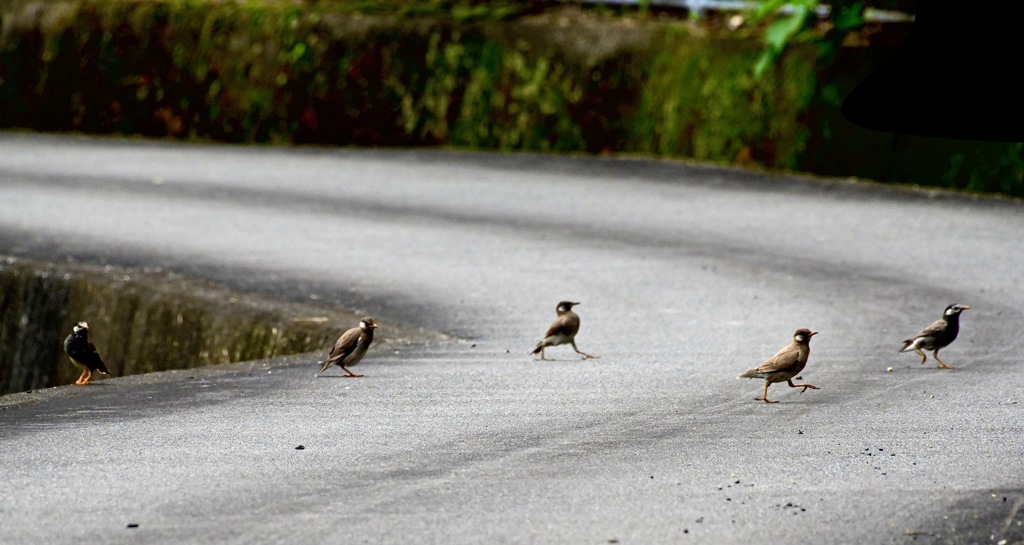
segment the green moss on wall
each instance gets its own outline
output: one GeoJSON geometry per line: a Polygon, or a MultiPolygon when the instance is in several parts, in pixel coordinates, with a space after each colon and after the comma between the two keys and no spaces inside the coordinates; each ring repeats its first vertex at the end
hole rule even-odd
{"type": "Polygon", "coordinates": [[[784,58],[779,67],[760,80],[754,78],[750,69],[760,53],[748,43],[725,39],[693,41],[679,38],[673,32],[656,47],[643,90],[638,114],[634,123],[636,151],[695,158],[701,160],[746,163],[754,162],[779,168],[796,169],[810,132],[798,119],[813,98],[815,73],[814,59],[807,49],[797,50],[784,58]]]}
{"type": "Polygon", "coordinates": [[[103,0],[58,1],[8,0],[0,5],[0,126],[227,141],[382,146],[451,145],[465,148],[559,152],[628,152],[1024,195],[1024,163],[1020,144],[947,143],[914,137],[893,152],[891,137],[849,125],[837,114],[841,97],[884,57],[890,40],[881,48],[845,48],[823,65],[813,44],[790,48],[761,81],[750,75],[762,47],[756,36],[668,18],[562,6],[544,9],[537,3],[403,2],[387,7],[377,2],[323,2],[171,0],[103,0]]]}

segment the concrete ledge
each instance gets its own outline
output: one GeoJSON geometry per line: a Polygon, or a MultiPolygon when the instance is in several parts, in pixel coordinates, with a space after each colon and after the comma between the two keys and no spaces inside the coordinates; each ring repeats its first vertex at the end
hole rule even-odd
{"type": "MultiPolygon", "coordinates": [[[[54,263],[8,258],[0,262],[0,362],[0,394],[74,383],[80,371],[67,361],[61,343],[78,320],[90,322],[91,337],[114,377],[176,369],[187,369],[214,364],[247,361],[320,350],[333,344],[340,332],[354,325],[362,315],[356,312],[330,309],[323,305],[301,304],[232,290],[158,269],[128,269],[71,263],[54,263]]],[[[440,338],[385,322],[378,343],[404,343],[409,338],[440,338]]]]}

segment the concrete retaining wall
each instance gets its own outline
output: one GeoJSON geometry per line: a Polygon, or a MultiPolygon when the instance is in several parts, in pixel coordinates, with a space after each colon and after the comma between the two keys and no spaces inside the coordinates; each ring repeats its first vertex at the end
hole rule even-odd
{"type": "Polygon", "coordinates": [[[232,292],[217,286],[158,271],[142,271],[69,264],[52,264],[10,259],[0,262],[0,394],[73,383],[80,373],[63,352],[63,341],[78,320],[90,323],[90,336],[114,377],[170,369],[182,369],[217,363],[244,361],[317,350],[332,344],[342,328],[350,327],[335,315],[323,313],[316,309],[232,292]]]}

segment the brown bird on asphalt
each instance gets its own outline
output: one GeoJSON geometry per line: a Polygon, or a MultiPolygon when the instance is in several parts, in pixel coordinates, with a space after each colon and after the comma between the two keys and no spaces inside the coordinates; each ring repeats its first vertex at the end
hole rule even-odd
{"type": "Polygon", "coordinates": [[[953,369],[938,357],[938,351],[949,345],[957,338],[959,330],[959,318],[961,312],[971,308],[969,305],[952,304],[947,306],[941,319],[934,322],[912,338],[903,341],[904,345],[899,352],[904,352],[912,350],[916,351],[922,358],[921,364],[924,364],[927,358],[923,350],[929,350],[933,352],[933,356],[939,363],[938,368],[953,369]]]}
{"type": "Polygon", "coordinates": [[[90,381],[94,370],[104,374],[110,374],[93,344],[88,338],[89,325],[83,321],[75,325],[72,332],[66,339],[63,347],[74,365],[83,369],[81,376],[76,380],[75,385],[87,385],[90,381]]]}
{"type": "Polygon", "coordinates": [[[359,326],[345,331],[336,342],[325,361],[320,362],[321,367],[315,376],[318,376],[333,365],[337,365],[346,373],[345,377],[360,377],[364,375],[352,373],[347,367],[356,365],[362,360],[373,340],[374,332],[378,327],[372,317],[364,317],[360,322],[359,326]]]}
{"type": "Polygon", "coordinates": [[[579,316],[570,309],[575,306],[580,304],[579,302],[561,301],[556,308],[558,316],[547,331],[543,339],[537,343],[531,354],[540,354],[540,360],[547,360],[544,351],[546,347],[568,344],[572,345],[573,349],[585,359],[597,358],[597,356],[589,355],[578,350],[574,339],[579,330],[580,324],[579,316]]]}
{"type": "Polygon", "coordinates": [[[744,373],[736,378],[761,378],[765,379],[764,395],[754,399],[768,403],[777,403],[767,398],[768,387],[773,383],[786,381],[793,388],[803,388],[802,393],[808,389],[819,389],[818,387],[808,384],[793,384],[792,379],[801,373],[805,367],[809,356],[809,346],[810,338],[818,333],[805,328],[800,328],[794,334],[792,343],[780,350],[773,356],[759,366],[744,373]]]}

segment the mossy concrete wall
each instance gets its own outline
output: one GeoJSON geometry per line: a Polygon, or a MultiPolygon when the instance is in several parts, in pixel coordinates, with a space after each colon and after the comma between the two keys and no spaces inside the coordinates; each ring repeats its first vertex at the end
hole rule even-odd
{"type": "Polygon", "coordinates": [[[160,271],[131,270],[67,264],[58,265],[11,259],[0,261],[0,394],[73,383],[80,373],[63,352],[63,341],[78,320],[90,323],[90,336],[114,377],[162,370],[191,368],[210,364],[253,360],[320,349],[333,343],[341,328],[351,327],[335,315],[313,310],[309,307],[270,301],[160,271]]]}
{"type": "Polygon", "coordinates": [[[589,10],[568,6],[538,9],[536,3],[507,3],[507,7],[424,14],[385,10],[362,13],[352,5],[381,6],[373,2],[85,0],[71,1],[7,0],[0,4],[0,127],[232,141],[385,146],[443,145],[470,148],[563,152],[636,153],[1024,195],[1024,162],[1021,144],[978,144],[911,138],[892,151],[891,136],[850,126],[837,113],[843,96],[903,41],[908,25],[865,28],[825,63],[813,43],[791,48],[760,81],[750,75],[761,48],[759,31],[743,28],[733,33],[716,21],[692,22],[670,17],[589,10]]]}

